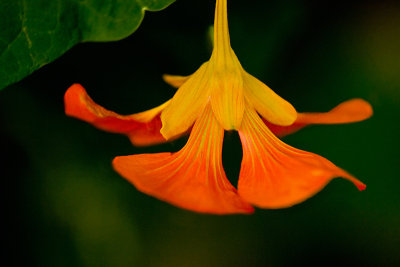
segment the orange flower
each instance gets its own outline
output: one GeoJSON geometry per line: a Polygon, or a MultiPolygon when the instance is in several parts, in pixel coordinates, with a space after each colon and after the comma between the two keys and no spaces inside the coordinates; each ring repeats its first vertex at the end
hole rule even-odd
{"type": "Polygon", "coordinates": [[[126,134],[134,145],[150,145],[170,140],[191,131],[188,142],[179,152],[171,153],[146,154],[116,157],[113,162],[114,169],[143,192],[177,206],[199,212],[219,214],[240,213],[253,213],[253,206],[272,209],[288,207],[301,202],[317,193],[334,177],[343,177],[354,183],[361,190],[365,189],[365,185],[354,177],[321,156],[296,149],[282,142],[274,135],[283,136],[311,124],[349,123],[364,120],[372,115],[372,107],[362,99],[355,99],[342,103],[327,113],[298,113],[291,104],[280,97],[267,86],[244,70],[230,45],[227,15],[227,0],[217,0],[215,12],[214,49],[209,61],[206,62],[194,73],[188,77],[165,75],[164,80],[178,89],[173,98],[158,107],[142,113],[123,116],[107,110],[94,103],[83,88],[77,84],[71,86],[65,94],[65,104],[66,114],[88,122],[101,129],[112,132],[126,134]],[[237,191],[228,181],[223,168],[221,159],[224,130],[238,130],[243,148],[243,156],[237,191]]]}

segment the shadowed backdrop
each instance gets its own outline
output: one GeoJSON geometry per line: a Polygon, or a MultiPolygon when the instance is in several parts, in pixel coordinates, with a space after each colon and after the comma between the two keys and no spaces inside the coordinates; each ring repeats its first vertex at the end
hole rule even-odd
{"type": "MultiPolygon", "coordinates": [[[[324,1],[252,1],[251,5],[242,1],[229,1],[229,20],[232,46],[245,69],[261,80],[294,105],[298,111],[327,111],[344,100],[357,97],[367,100],[373,105],[375,114],[370,120],[354,124],[309,127],[283,140],[290,145],[322,155],[367,183],[367,189],[361,193],[345,179],[335,179],[321,192],[307,201],[291,208],[279,210],[256,210],[254,215],[219,216],[198,214],[176,208],[139,192],[134,187],[113,171],[111,161],[115,156],[154,152],[177,151],[185,144],[185,138],[167,144],[144,148],[134,148],[126,137],[103,132],[87,124],[64,115],[63,94],[72,83],[81,83],[96,102],[121,114],[128,114],[142,111],[161,104],[176,92],[161,80],[162,73],[188,75],[210,57],[211,47],[208,31],[213,21],[214,1],[191,1],[179,0],[163,11],[147,14],[141,27],[131,36],[119,42],[80,44],[52,63],[20,82],[0,92],[0,116],[1,172],[6,208],[7,257],[15,263],[32,266],[274,266],[326,264],[373,266],[399,264],[400,230],[399,162],[400,48],[400,4],[396,1],[324,1]]],[[[236,186],[242,155],[240,141],[236,132],[226,132],[222,161],[228,177],[236,186]]]]}

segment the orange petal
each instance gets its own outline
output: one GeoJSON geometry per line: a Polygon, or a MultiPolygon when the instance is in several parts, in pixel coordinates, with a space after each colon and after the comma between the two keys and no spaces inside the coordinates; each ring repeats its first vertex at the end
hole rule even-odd
{"type": "Polygon", "coordinates": [[[129,138],[132,144],[136,146],[146,146],[158,144],[166,142],[166,139],[161,135],[160,130],[162,126],[160,115],[161,114],[157,114],[151,121],[145,123],[141,123],[140,126],[133,130],[127,133],[127,135],[129,138]]]}
{"type": "Polygon", "coordinates": [[[243,120],[242,128],[239,132],[243,148],[243,157],[238,186],[239,193],[244,199],[250,203],[263,208],[282,208],[291,206],[301,202],[312,196],[318,192],[332,179],[336,177],[344,177],[352,182],[361,190],[365,189],[365,185],[347,172],[339,168],[329,161],[321,156],[294,148],[284,143],[274,136],[254,110],[246,110],[243,120]]]}
{"type": "Polygon", "coordinates": [[[297,115],[296,111],[292,105],[278,95],[266,85],[256,78],[244,71],[243,70],[244,88],[244,92],[247,100],[260,114],[264,118],[270,122],[277,125],[287,126],[292,124],[295,122],[297,115]]]}
{"type": "Polygon", "coordinates": [[[183,76],[173,75],[165,74],[162,76],[164,81],[173,87],[178,88],[184,84],[191,76],[192,75],[187,76],[183,76]]]}
{"type": "Polygon", "coordinates": [[[201,116],[196,122],[186,145],[178,152],[172,153],[147,154],[116,157],[113,162],[114,169],[130,182],[135,185],[138,190],[179,207],[199,212],[219,214],[242,213],[253,213],[253,208],[239,197],[236,190],[227,179],[222,166],[221,156],[224,131],[212,114],[211,109],[208,104],[201,116]]]}
{"type": "Polygon", "coordinates": [[[308,125],[313,124],[334,124],[351,123],[361,121],[366,119],[372,116],[373,112],[371,105],[367,101],[360,99],[352,99],[341,103],[331,110],[327,112],[323,113],[298,113],[297,119],[292,125],[288,126],[281,126],[273,124],[264,119],[263,120],[270,130],[277,136],[282,137],[295,132],[308,125]]]}
{"type": "Polygon", "coordinates": [[[66,92],[64,96],[65,109],[65,113],[70,116],[83,120],[102,130],[114,133],[126,134],[134,145],[148,145],[161,143],[166,141],[160,133],[161,126],[160,113],[168,104],[169,101],[153,109],[140,113],[129,115],[120,115],[114,112],[105,109],[94,102],[89,96],[84,88],[79,84],[73,84],[66,92]]]}

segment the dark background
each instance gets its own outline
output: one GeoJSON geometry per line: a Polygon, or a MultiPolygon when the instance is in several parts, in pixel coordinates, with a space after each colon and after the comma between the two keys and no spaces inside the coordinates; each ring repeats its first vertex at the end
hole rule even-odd
{"type": "MultiPolygon", "coordinates": [[[[362,193],[344,179],[335,179],[321,192],[307,201],[289,209],[275,210],[257,210],[254,215],[215,216],[198,214],[176,208],[139,192],[111,169],[111,161],[115,156],[151,152],[177,151],[185,144],[185,138],[168,144],[146,148],[134,148],[126,137],[102,132],[87,124],[63,115],[63,94],[73,82],[81,83],[96,102],[121,114],[136,113],[160,104],[172,96],[175,90],[162,82],[161,75],[165,73],[186,75],[196,70],[210,55],[209,27],[213,22],[214,1],[179,0],[164,11],[147,14],[141,27],[131,37],[118,42],[80,44],[55,61],[24,80],[0,92],[0,142],[2,186],[5,206],[4,229],[7,259],[28,266],[303,266],[310,264],[352,266],[393,266],[400,263],[399,129],[400,79],[400,1],[229,1],[229,20],[233,48],[247,71],[263,81],[301,111],[326,111],[345,99],[360,97],[372,102],[375,114],[370,120],[354,124],[310,127],[284,139],[290,145],[322,155],[361,179],[368,187],[362,193]]],[[[230,180],[236,185],[241,159],[240,140],[235,132],[226,133],[223,153],[225,170],[230,180]]]]}

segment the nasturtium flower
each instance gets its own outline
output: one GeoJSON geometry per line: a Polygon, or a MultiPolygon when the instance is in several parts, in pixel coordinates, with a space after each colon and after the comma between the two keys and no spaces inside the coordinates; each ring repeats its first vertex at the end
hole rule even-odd
{"type": "Polygon", "coordinates": [[[350,181],[361,191],[366,187],[362,182],[321,156],[291,147],[277,138],[294,132],[310,124],[323,124],[348,123],[364,120],[372,115],[372,108],[365,100],[353,99],[342,103],[327,113],[298,113],[291,104],[279,96],[267,86],[244,70],[231,47],[228,29],[227,10],[227,0],[216,0],[214,28],[214,47],[210,60],[204,63],[196,72],[189,76],[164,75],[164,80],[178,89],[174,97],[158,107],[141,113],[123,116],[107,110],[95,103],[87,94],[84,88],[78,84],[72,85],[65,94],[65,106],[66,114],[83,120],[102,130],[127,135],[134,145],[148,145],[160,143],[179,137],[188,132],[190,136],[185,146],[177,153],[167,153],[145,154],[116,157],[113,161],[113,166],[116,171],[134,185],[140,191],[182,208],[198,212],[219,214],[252,213],[255,207],[274,209],[289,207],[301,202],[317,193],[333,178],[342,177],[350,181]],[[222,164],[222,153],[223,137],[226,130],[237,130],[242,143],[243,155],[237,190],[227,179],[222,164]]]}

